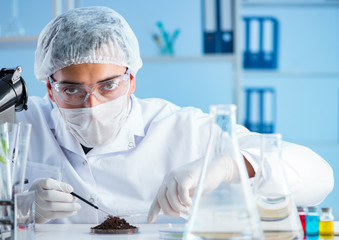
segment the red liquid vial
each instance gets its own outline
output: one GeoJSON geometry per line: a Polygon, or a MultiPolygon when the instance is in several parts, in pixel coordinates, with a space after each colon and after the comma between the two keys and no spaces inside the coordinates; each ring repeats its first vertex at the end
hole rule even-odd
{"type": "Polygon", "coordinates": [[[304,207],[297,207],[298,211],[298,212],[302,226],[304,232],[304,236],[306,236],[306,212],[304,207]]]}

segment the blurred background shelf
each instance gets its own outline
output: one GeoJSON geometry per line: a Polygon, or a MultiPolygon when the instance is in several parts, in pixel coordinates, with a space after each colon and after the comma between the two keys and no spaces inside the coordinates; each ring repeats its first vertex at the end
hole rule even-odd
{"type": "Polygon", "coordinates": [[[13,49],[20,48],[35,48],[37,43],[38,37],[39,36],[18,36],[16,37],[1,37],[0,40],[0,49],[3,50],[13,49]]]}
{"type": "MultiPolygon", "coordinates": [[[[142,60],[145,62],[170,62],[175,61],[180,62],[184,62],[207,61],[234,61],[235,57],[234,54],[218,54],[220,55],[212,54],[206,54],[204,55],[181,56],[172,55],[174,56],[164,56],[160,55],[158,56],[142,56],[142,60]]],[[[8,49],[25,48],[35,48],[38,40],[38,36],[18,36],[16,37],[0,37],[0,49],[4,50],[8,49]]]]}
{"type": "Polygon", "coordinates": [[[173,62],[171,61],[178,62],[187,62],[206,61],[233,61],[234,59],[234,55],[232,54],[225,54],[215,55],[210,54],[212,55],[206,55],[186,56],[148,56],[142,57],[143,62],[173,62]]]}
{"type": "Polygon", "coordinates": [[[328,71],[324,72],[318,71],[292,71],[272,70],[243,70],[243,76],[246,77],[272,77],[270,78],[279,77],[294,77],[313,78],[339,78],[339,71],[328,71]]]}

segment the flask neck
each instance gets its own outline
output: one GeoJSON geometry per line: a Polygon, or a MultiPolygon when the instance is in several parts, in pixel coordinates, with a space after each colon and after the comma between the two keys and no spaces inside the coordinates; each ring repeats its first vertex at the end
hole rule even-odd
{"type": "Polygon", "coordinates": [[[261,160],[264,161],[269,161],[272,166],[276,166],[277,167],[273,169],[281,169],[281,143],[282,143],[280,134],[262,134],[261,137],[261,160]]]}
{"type": "Polygon", "coordinates": [[[228,133],[228,135],[232,136],[234,135],[236,120],[236,106],[231,104],[229,105],[212,105],[210,108],[210,112],[212,116],[213,120],[214,123],[224,132],[228,133]]]}
{"type": "Polygon", "coordinates": [[[256,182],[255,186],[256,192],[260,195],[270,196],[274,196],[278,199],[284,196],[290,195],[287,179],[285,175],[283,164],[281,157],[281,134],[261,134],[261,157],[260,166],[256,175],[256,182]]]}

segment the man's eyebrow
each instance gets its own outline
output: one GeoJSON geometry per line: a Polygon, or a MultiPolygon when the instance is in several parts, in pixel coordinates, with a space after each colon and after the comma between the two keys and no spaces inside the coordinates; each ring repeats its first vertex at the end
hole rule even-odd
{"type": "Polygon", "coordinates": [[[124,75],[122,74],[117,74],[119,75],[115,75],[102,80],[98,81],[98,84],[100,82],[104,82],[109,80],[113,80],[113,79],[124,75]]]}
{"type": "Polygon", "coordinates": [[[77,83],[67,80],[63,80],[61,81],[57,81],[56,83],[72,84],[75,85],[81,85],[81,83],[77,83]]]}
{"type": "MultiPolygon", "coordinates": [[[[83,83],[76,83],[72,81],[68,80],[55,81],[55,80],[52,76],[53,81],[55,82],[69,84],[80,85],[83,83]]],[[[122,76],[121,74],[116,74],[118,75],[114,75],[106,78],[97,82],[97,83],[102,82],[108,81],[109,80],[113,80],[115,78],[122,76]]]]}

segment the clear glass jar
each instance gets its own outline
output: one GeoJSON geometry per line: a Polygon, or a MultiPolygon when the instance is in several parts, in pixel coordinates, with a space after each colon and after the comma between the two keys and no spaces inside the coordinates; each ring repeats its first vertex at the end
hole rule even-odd
{"type": "Polygon", "coordinates": [[[320,238],[333,238],[334,236],[334,230],[333,225],[334,221],[334,217],[332,213],[332,208],[327,207],[325,208],[321,208],[321,212],[319,226],[319,232],[320,238]]]}

